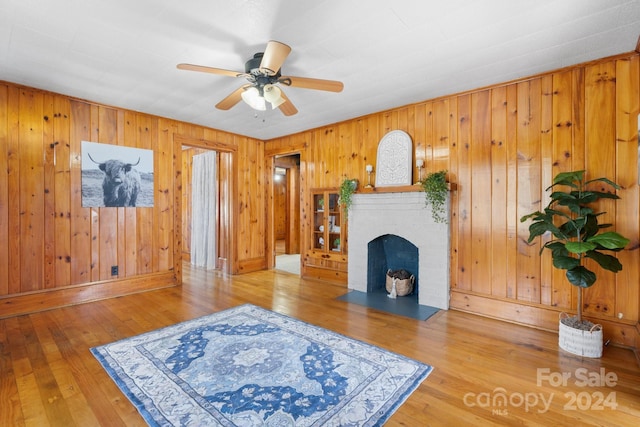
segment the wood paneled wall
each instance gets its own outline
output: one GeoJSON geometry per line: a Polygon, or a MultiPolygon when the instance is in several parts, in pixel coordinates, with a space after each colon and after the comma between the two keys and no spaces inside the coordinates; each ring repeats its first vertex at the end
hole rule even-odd
{"type": "Polygon", "coordinates": [[[297,152],[301,155],[300,176],[302,248],[309,248],[310,188],[338,187],[346,176],[366,182],[365,164],[374,164],[378,142],[387,131],[403,129],[413,137],[415,155],[426,159],[426,172],[447,169],[458,190],[451,193],[451,304],[453,308],[555,330],[559,311],[571,311],[577,297],[560,272],[553,270],[548,256],[538,257],[539,242],[527,245],[527,224],[519,223],[520,216],[544,205],[547,188],[556,172],[586,168],[590,177],[608,176],[622,185],[619,202],[604,201],[608,219],[615,221],[617,230],[632,239],[628,249],[618,254],[625,268],[618,275],[599,271],[599,282],[586,293],[585,313],[605,326],[605,336],[617,342],[638,347],[638,320],[640,312],[639,212],[637,115],[640,111],[640,70],[638,54],[631,53],[496,86],[419,103],[264,142],[203,127],[106,106],[2,82],[0,88],[0,316],[12,315],[20,307],[33,309],[179,283],[182,246],[182,165],[180,151],[183,144],[225,152],[220,167],[232,180],[221,195],[226,209],[220,215],[229,226],[229,271],[235,274],[269,267],[273,230],[269,230],[272,155],[297,152]],[[84,140],[153,149],[156,171],[155,208],[82,209],[80,199],[80,142],[84,140]],[[111,264],[121,267],[117,279],[110,275],[111,264]],[[69,289],[84,288],[70,296],[69,289]]]}
{"type": "MultiPolygon", "coordinates": [[[[425,158],[426,173],[446,169],[450,181],[457,184],[457,190],[451,193],[451,307],[458,309],[548,329],[556,329],[559,311],[573,311],[576,301],[576,291],[567,281],[563,273],[553,269],[548,255],[538,256],[540,243],[527,244],[528,224],[519,222],[519,217],[543,207],[548,199],[546,189],[559,171],[586,169],[589,177],[607,176],[622,185],[619,202],[605,201],[606,219],[616,223],[615,229],[631,239],[629,247],[618,255],[625,269],[618,274],[598,270],[598,282],[585,294],[585,313],[595,321],[605,324],[605,334],[615,342],[638,347],[638,321],[640,312],[639,203],[638,172],[638,115],[640,111],[640,71],[638,54],[631,53],[496,86],[449,96],[387,111],[269,141],[265,144],[267,152],[301,151],[303,192],[303,238],[308,239],[310,203],[308,189],[318,187],[337,187],[346,176],[366,182],[365,164],[375,164],[378,141],[390,130],[405,130],[413,138],[415,156],[425,158]]],[[[311,247],[306,239],[303,248],[311,247]]]]}
{"type": "Polygon", "coordinates": [[[226,206],[221,216],[229,225],[237,227],[238,233],[229,233],[234,254],[221,254],[232,263],[229,270],[236,272],[258,269],[265,264],[265,225],[264,182],[255,178],[263,175],[264,142],[216,130],[80,100],[0,81],[0,317],[118,294],[178,284],[181,277],[182,228],[181,147],[185,143],[197,147],[222,150],[220,170],[232,179],[221,196],[226,206]],[[81,203],[80,149],[82,140],[154,150],[155,204],[154,208],[82,208],[81,203]],[[110,268],[116,264],[120,274],[112,277],[110,268]]]}
{"type": "MultiPolygon", "coordinates": [[[[0,224],[3,230],[0,239],[0,297],[172,271],[174,267],[174,248],[172,198],[174,191],[173,143],[165,134],[168,123],[143,115],[101,106],[40,91],[2,83],[0,87],[0,168],[3,172],[0,194],[0,224]],[[83,208],[81,201],[80,145],[82,140],[150,149],[154,150],[155,173],[155,208],[83,208]],[[111,266],[118,266],[119,275],[111,276],[111,266]]],[[[161,285],[176,281],[165,277],[161,285]]]]}

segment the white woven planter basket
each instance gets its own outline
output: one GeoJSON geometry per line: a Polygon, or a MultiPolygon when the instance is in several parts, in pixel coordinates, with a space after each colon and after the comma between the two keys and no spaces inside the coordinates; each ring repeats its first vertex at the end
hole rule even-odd
{"type": "Polygon", "coordinates": [[[585,357],[598,358],[602,357],[603,343],[603,335],[602,326],[598,324],[594,325],[590,331],[581,330],[570,327],[566,325],[562,322],[562,314],[566,314],[562,312],[559,324],[559,346],[564,350],[571,353],[585,357]]]}
{"type": "Polygon", "coordinates": [[[396,286],[396,292],[397,296],[405,296],[411,294],[413,291],[415,278],[413,274],[407,279],[395,279],[390,276],[388,271],[386,278],[386,283],[385,285],[387,293],[391,293],[392,291],[394,279],[396,286]]]}

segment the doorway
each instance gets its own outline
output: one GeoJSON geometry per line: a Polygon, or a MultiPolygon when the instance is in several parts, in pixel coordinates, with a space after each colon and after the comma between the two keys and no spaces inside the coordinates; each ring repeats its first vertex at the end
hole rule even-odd
{"type": "Polygon", "coordinates": [[[217,167],[215,173],[215,196],[214,223],[215,246],[212,250],[215,254],[215,259],[212,265],[215,269],[227,274],[231,274],[230,254],[232,249],[232,242],[230,238],[230,207],[231,183],[230,176],[233,152],[220,151],[216,148],[202,146],[201,140],[191,144],[192,141],[181,139],[182,165],[181,181],[182,186],[181,203],[182,233],[181,237],[182,243],[182,259],[191,263],[191,254],[193,207],[192,178],[194,157],[206,153],[215,153],[217,167]]]}
{"type": "Polygon", "coordinates": [[[275,259],[274,265],[276,269],[300,275],[300,155],[295,153],[278,156],[274,158],[273,183],[273,244],[275,259]]]}

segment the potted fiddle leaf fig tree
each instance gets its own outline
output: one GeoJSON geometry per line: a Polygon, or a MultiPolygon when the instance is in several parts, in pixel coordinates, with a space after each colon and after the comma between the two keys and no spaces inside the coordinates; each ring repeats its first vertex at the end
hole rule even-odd
{"type": "Polygon", "coordinates": [[[552,238],[541,246],[540,255],[546,248],[550,251],[554,267],[566,271],[567,280],[577,288],[577,315],[572,317],[565,314],[559,321],[559,344],[561,348],[574,354],[589,357],[600,357],[602,353],[602,327],[582,318],[582,304],[583,290],[592,286],[596,282],[597,274],[585,265],[585,260],[590,259],[604,269],[616,273],[622,270],[622,265],[612,253],[621,251],[630,241],[615,231],[602,231],[613,224],[599,224],[599,218],[606,212],[596,212],[592,206],[600,199],[619,199],[618,194],[588,188],[590,184],[600,183],[615,189],[621,188],[608,178],[598,178],[585,181],[585,170],[564,172],[557,174],[548,190],[553,190],[550,196],[551,200],[543,212],[538,211],[521,217],[522,222],[531,219],[528,242],[530,243],[537,237],[550,232],[552,238]]]}

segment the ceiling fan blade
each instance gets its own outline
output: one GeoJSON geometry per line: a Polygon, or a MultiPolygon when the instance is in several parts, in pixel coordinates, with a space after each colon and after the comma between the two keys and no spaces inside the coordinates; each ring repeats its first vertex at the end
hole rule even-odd
{"type": "Polygon", "coordinates": [[[280,69],[282,65],[291,51],[291,48],[287,45],[273,40],[268,42],[260,64],[260,70],[270,75],[275,75],[280,69]]]}
{"type": "Polygon", "coordinates": [[[228,76],[235,77],[245,76],[246,74],[242,72],[235,71],[217,68],[210,67],[191,64],[183,63],[177,65],[177,69],[210,73],[228,76]]]}
{"type": "Polygon", "coordinates": [[[229,95],[220,101],[215,107],[222,110],[228,110],[236,105],[242,98],[241,96],[246,87],[248,87],[251,85],[243,85],[237,89],[229,95]]]}
{"type": "Polygon", "coordinates": [[[290,116],[295,115],[298,111],[297,109],[283,91],[281,91],[281,95],[285,100],[285,102],[283,103],[278,107],[285,116],[290,116]]]}
{"type": "Polygon", "coordinates": [[[296,87],[310,89],[327,91],[336,92],[341,92],[344,87],[343,83],[338,81],[318,79],[312,78],[296,77],[286,76],[288,77],[283,77],[278,81],[281,83],[292,87],[296,87]]]}

